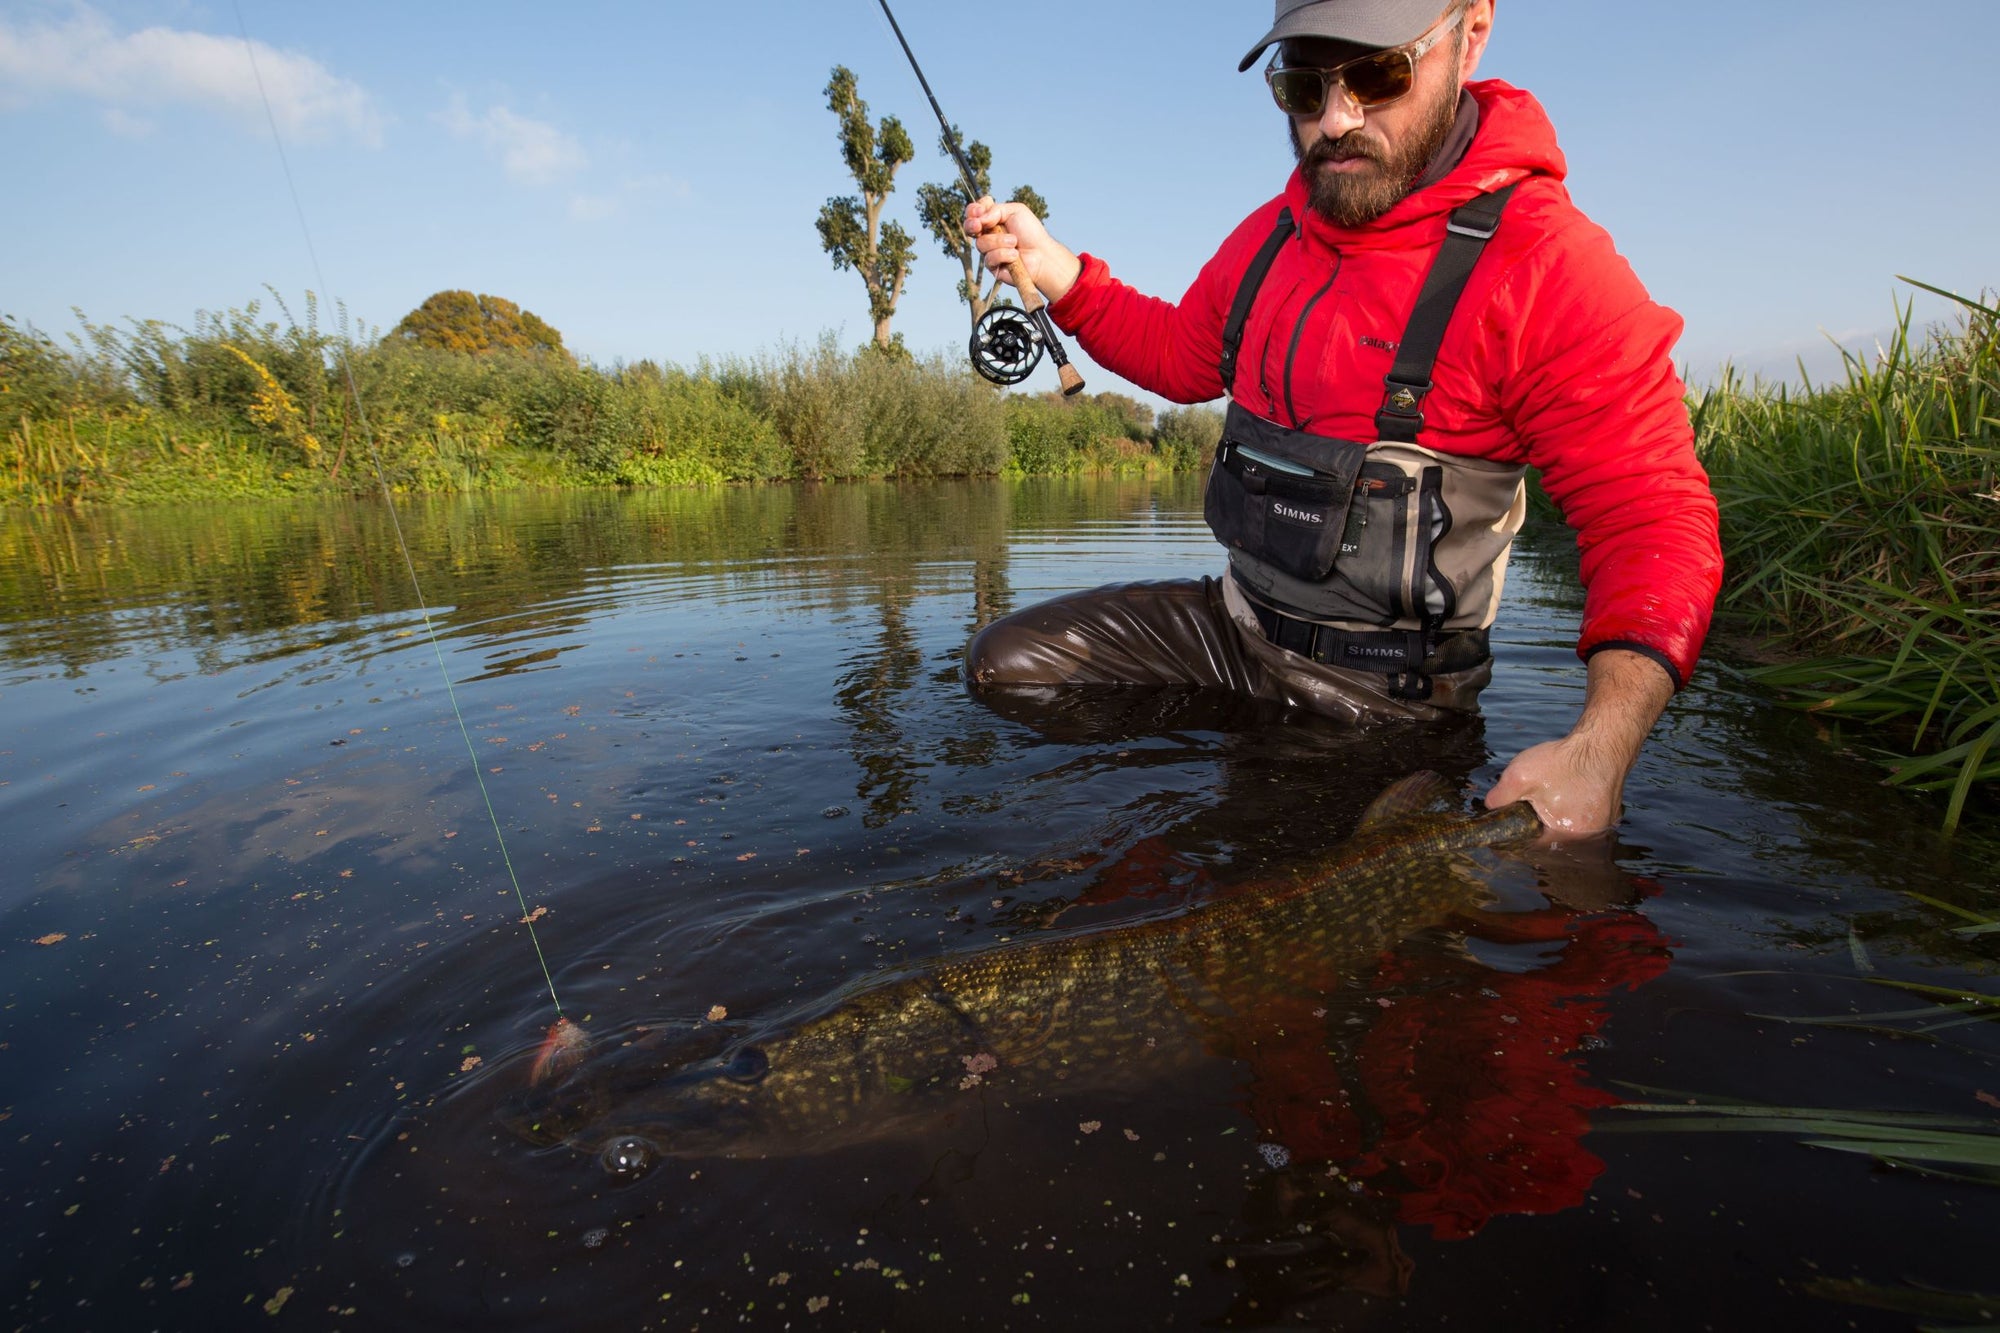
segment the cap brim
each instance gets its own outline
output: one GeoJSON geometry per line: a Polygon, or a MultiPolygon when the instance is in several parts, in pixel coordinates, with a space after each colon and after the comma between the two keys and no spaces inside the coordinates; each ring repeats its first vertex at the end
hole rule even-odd
{"type": "Polygon", "coordinates": [[[1418,39],[1439,17],[1423,0],[1416,4],[1402,3],[1339,5],[1328,3],[1305,4],[1284,15],[1239,63],[1239,72],[1248,71],[1272,44],[1296,38],[1320,38],[1343,41],[1366,47],[1383,48],[1403,45],[1418,39]]]}

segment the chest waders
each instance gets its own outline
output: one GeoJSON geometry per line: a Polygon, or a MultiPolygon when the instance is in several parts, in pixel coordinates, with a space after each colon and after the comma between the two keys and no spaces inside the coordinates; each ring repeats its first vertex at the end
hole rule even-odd
{"type": "Polygon", "coordinates": [[[1221,372],[1232,399],[1204,497],[1205,519],[1229,553],[1231,574],[1271,643],[1323,664],[1384,674],[1388,694],[1413,701],[1431,697],[1431,675],[1472,669],[1489,658],[1487,632],[1497,614],[1511,542],[1525,519],[1525,467],[1434,452],[1418,443],[1435,359],[1456,306],[1515,186],[1511,185],[1455,209],[1412,312],[1375,419],[1376,442],[1363,443],[1316,435],[1260,418],[1233,400],[1233,384],[1244,327],[1268,270],[1297,227],[1288,208],[1242,278],[1224,329],[1221,372]]]}

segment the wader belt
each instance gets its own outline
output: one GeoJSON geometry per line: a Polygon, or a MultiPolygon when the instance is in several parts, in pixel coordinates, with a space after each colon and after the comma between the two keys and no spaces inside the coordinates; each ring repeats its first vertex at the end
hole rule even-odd
{"type": "Polygon", "coordinates": [[[1488,631],[1475,629],[1435,636],[1429,629],[1349,631],[1287,614],[1271,606],[1237,577],[1236,581],[1268,642],[1320,664],[1385,674],[1385,690],[1396,698],[1420,700],[1430,697],[1432,675],[1468,670],[1488,660],[1490,652],[1488,631]]]}

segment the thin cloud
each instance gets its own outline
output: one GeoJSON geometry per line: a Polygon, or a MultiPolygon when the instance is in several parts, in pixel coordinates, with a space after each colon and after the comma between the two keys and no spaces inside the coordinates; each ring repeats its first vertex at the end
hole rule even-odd
{"type": "MultiPolygon", "coordinates": [[[[79,4],[64,21],[32,23],[0,21],[0,103],[24,104],[43,97],[75,94],[103,104],[112,112],[186,104],[218,110],[250,126],[263,126],[266,98],[282,133],[295,140],[321,139],[343,133],[369,146],[379,145],[384,119],[365,90],[308,57],[237,37],[161,27],[121,33],[98,11],[79,4]]],[[[105,122],[117,132],[130,133],[144,118],[114,113],[105,122]]]]}
{"type": "Polygon", "coordinates": [[[475,117],[461,94],[437,118],[453,136],[482,144],[488,152],[498,157],[508,178],[527,185],[551,185],[586,168],[589,158],[579,141],[548,123],[520,115],[504,106],[494,105],[475,117]]]}

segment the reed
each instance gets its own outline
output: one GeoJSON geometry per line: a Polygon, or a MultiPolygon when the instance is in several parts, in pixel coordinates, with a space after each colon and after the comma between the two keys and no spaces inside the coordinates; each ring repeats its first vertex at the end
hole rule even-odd
{"type": "Polygon", "coordinates": [[[1894,337],[1873,356],[1846,354],[1841,379],[1804,390],[1744,383],[1732,374],[1691,402],[1698,450],[1718,496],[1728,573],[1722,605],[1780,644],[1789,660],[1746,673],[1800,707],[1880,728],[1892,784],[1948,791],[1944,827],[1957,828],[1980,789],[2000,780],[2000,312],[1986,304],[1913,282],[1957,302],[1960,316],[1952,326],[1915,332],[1909,306],[1899,307],[1894,337]]]}
{"type": "Polygon", "coordinates": [[[1204,465],[1217,415],[1204,409],[1165,416],[1156,430],[1149,407],[1112,393],[1072,402],[999,393],[955,357],[844,349],[830,336],[759,355],[684,368],[647,361],[602,367],[528,350],[475,354],[423,348],[366,331],[323,332],[310,294],[301,318],[273,291],[278,320],[263,318],[260,305],[197,316],[190,329],[147,320],[116,327],[85,322],[67,347],[0,315],[0,504],[140,503],[185,497],[358,493],[375,487],[370,451],[394,491],[443,492],[523,486],[701,486],[738,482],[1175,470],[1204,465]]]}

